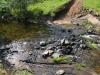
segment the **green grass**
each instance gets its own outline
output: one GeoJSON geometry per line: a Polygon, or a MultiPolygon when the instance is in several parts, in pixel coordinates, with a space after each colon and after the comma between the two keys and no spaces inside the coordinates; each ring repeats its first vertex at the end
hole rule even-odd
{"type": "Polygon", "coordinates": [[[21,70],[23,71],[18,71],[13,75],[35,75],[30,72],[26,70],[21,70]]]}
{"type": "Polygon", "coordinates": [[[75,67],[77,70],[81,70],[86,67],[86,64],[81,63],[77,63],[76,62],[75,67]]]}
{"type": "Polygon", "coordinates": [[[27,9],[28,11],[33,13],[34,14],[38,14],[42,12],[43,15],[45,15],[49,14],[54,15],[54,12],[58,9],[60,9],[58,8],[68,2],[70,1],[68,0],[48,0],[34,4],[29,4],[27,7],[27,9]]]}
{"type": "Polygon", "coordinates": [[[89,42],[87,42],[89,48],[94,50],[94,49],[98,50],[97,44],[89,42]]]}
{"type": "Polygon", "coordinates": [[[96,12],[100,13],[100,0],[84,0],[83,3],[83,7],[87,8],[85,9],[90,9],[94,11],[95,12],[96,12]]]}
{"type": "Polygon", "coordinates": [[[53,58],[53,62],[58,63],[62,62],[66,62],[66,63],[70,62],[71,58],[66,56],[60,56],[62,57],[53,58]]]}
{"type": "Polygon", "coordinates": [[[87,47],[93,50],[99,50],[99,49],[97,45],[94,41],[90,39],[86,39],[86,41],[87,47]]]}

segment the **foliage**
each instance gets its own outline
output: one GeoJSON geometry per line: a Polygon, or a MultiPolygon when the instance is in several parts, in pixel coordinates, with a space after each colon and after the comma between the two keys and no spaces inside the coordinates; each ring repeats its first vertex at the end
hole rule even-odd
{"type": "Polygon", "coordinates": [[[84,20],[82,23],[82,27],[83,27],[87,30],[93,30],[94,28],[94,27],[88,20],[84,20]]]}
{"type": "Polygon", "coordinates": [[[93,1],[89,0],[83,0],[83,7],[88,8],[86,9],[90,9],[96,12],[99,12],[100,14],[100,0],[91,0],[93,1]]]}
{"type": "MultiPolygon", "coordinates": [[[[5,12],[10,14],[14,16],[15,17],[27,18],[25,17],[30,14],[31,14],[38,16],[45,15],[49,15],[54,16],[56,11],[63,5],[68,2],[70,1],[68,0],[0,0],[0,15],[1,17],[2,13],[6,13],[5,12]]],[[[93,0],[95,1],[88,0],[84,0],[83,3],[83,7],[87,8],[85,9],[90,9],[94,11],[100,12],[100,0],[93,0]]]]}
{"type": "MultiPolygon", "coordinates": [[[[0,75],[8,75],[7,71],[6,71],[1,63],[0,64],[0,75]]],[[[0,59],[0,61],[1,61],[1,60],[0,59]]]]}
{"type": "Polygon", "coordinates": [[[85,66],[86,68],[86,64],[82,63],[77,63],[76,62],[75,67],[77,70],[82,70],[85,66]]]}
{"type": "Polygon", "coordinates": [[[20,70],[22,71],[18,71],[14,74],[17,75],[34,75],[32,73],[26,70],[20,70]]]}
{"type": "Polygon", "coordinates": [[[98,46],[94,40],[87,38],[85,38],[85,42],[88,48],[94,50],[94,49],[97,50],[99,49],[98,46]]]}
{"type": "Polygon", "coordinates": [[[9,10],[10,14],[12,14],[14,16],[23,16],[25,13],[26,11],[27,13],[26,8],[27,4],[32,2],[36,2],[38,0],[0,0],[0,10],[1,12],[4,11],[8,12],[9,10]]]}
{"type": "Polygon", "coordinates": [[[45,0],[45,1],[34,4],[30,4],[28,5],[27,10],[33,13],[34,14],[38,13],[37,14],[39,13],[44,15],[51,14],[53,16],[56,10],[61,6],[69,1],[70,0],[45,0]]]}
{"type": "Polygon", "coordinates": [[[91,41],[92,40],[87,40],[87,45],[90,49],[94,49],[98,50],[97,44],[91,41]]]}
{"type": "Polygon", "coordinates": [[[9,7],[9,4],[7,3],[7,1],[4,0],[0,0],[0,13],[5,8],[9,7]],[[8,4],[8,5],[7,5],[8,4]]]}
{"type": "Polygon", "coordinates": [[[8,13],[16,18],[19,18],[17,19],[22,20],[28,17],[29,18],[30,17],[36,19],[41,16],[44,15],[50,14],[54,15],[54,12],[61,6],[69,1],[70,0],[0,0],[0,13],[2,13],[4,14],[0,14],[0,16],[5,15],[4,12],[5,14],[5,12],[8,13]]]}
{"type": "Polygon", "coordinates": [[[70,60],[70,58],[66,56],[60,56],[62,57],[53,58],[53,61],[57,63],[64,62],[69,62],[70,60]]]}

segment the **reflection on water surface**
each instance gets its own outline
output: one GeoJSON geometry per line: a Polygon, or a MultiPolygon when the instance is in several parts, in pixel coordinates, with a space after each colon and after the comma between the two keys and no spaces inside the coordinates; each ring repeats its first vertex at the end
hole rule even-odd
{"type": "Polygon", "coordinates": [[[0,23],[0,35],[7,38],[7,39],[11,40],[15,40],[23,38],[32,37],[36,37],[41,36],[47,34],[48,34],[48,27],[45,25],[29,24],[25,25],[26,24],[21,24],[17,23],[13,22],[15,23],[5,23],[7,24],[0,23]]]}

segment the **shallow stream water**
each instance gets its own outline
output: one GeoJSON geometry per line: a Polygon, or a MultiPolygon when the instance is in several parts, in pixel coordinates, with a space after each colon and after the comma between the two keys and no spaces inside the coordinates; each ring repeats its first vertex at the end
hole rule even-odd
{"type": "Polygon", "coordinates": [[[11,22],[13,23],[0,23],[0,34],[3,38],[4,37],[9,40],[16,40],[24,38],[30,38],[30,37],[34,38],[44,35],[48,34],[48,26],[44,25],[40,24],[42,25],[32,24],[22,24],[15,22],[11,22]]]}
{"type": "MultiPolygon", "coordinates": [[[[62,37],[66,35],[69,35],[70,33],[70,29],[69,31],[68,29],[69,33],[65,33],[65,30],[63,30],[63,27],[59,26],[55,26],[53,27],[48,25],[36,24],[21,24],[14,22],[10,23],[7,23],[3,24],[5,23],[0,23],[0,42],[1,46],[7,42],[7,43],[12,42],[16,40],[16,41],[19,40],[27,39],[34,40],[38,38],[44,38],[49,37],[53,36],[51,37],[58,36],[55,38],[59,37],[62,37]]],[[[100,72],[100,62],[98,58],[100,55],[100,53],[99,55],[97,51],[97,54],[95,51],[95,54],[94,54],[97,59],[94,60],[95,62],[93,66],[96,72],[100,72]]],[[[73,28],[75,28],[75,30],[73,30],[74,34],[78,34],[76,35],[81,34],[79,33],[83,31],[78,30],[76,26],[70,25],[68,25],[68,28],[66,25],[66,29],[73,28]]],[[[0,75],[10,75],[8,74],[7,74],[5,70],[2,68],[0,69],[0,73],[1,71],[0,75]]],[[[21,55],[16,55],[15,53],[15,57],[17,59],[16,57],[18,56],[18,57],[21,55]]],[[[15,45],[17,45],[16,43],[15,41],[15,45]]],[[[22,57],[25,58],[25,56],[22,57]]],[[[20,50],[20,47],[19,48],[20,50]]]]}

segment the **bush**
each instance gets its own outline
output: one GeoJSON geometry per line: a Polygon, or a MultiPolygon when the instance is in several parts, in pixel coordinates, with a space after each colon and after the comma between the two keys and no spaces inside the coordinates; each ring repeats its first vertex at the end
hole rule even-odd
{"type": "Polygon", "coordinates": [[[35,4],[28,4],[27,9],[27,11],[32,12],[30,13],[36,14],[36,12],[39,13],[43,14],[41,15],[46,15],[51,14],[49,15],[54,16],[57,9],[60,9],[58,8],[68,2],[70,1],[68,0],[44,0],[46,1],[39,2],[35,4]]]}
{"type": "Polygon", "coordinates": [[[53,58],[53,60],[55,63],[66,62],[68,62],[66,63],[70,62],[71,58],[66,56],[60,56],[62,57],[53,58]]]}
{"type": "Polygon", "coordinates": [[[83,3],[83,7],[87,8],[85,9],[90,9],[94,11],[94,12],[98,12],[100,15],[100,0],[84,0],[83,3]]]}
{"type": "Polygon", "coordinates": [[[3,14],[4,16],[6,12],[8,15],[8,13],[13,16],[19,21],[19,20],[23,20],[23,22],[26,18],[32,18],[37,20],[38,17],[39,19],[41,15],[41,17],[45,15],[50,15],[54,16],[55,15],[55,11],[61,6],[69,1],[70,0],[0,0],[0,11],[1,15],[0,13],[1,17],[3,14]],[[31,14],[31,17],[30,16],[31,14]]]}

